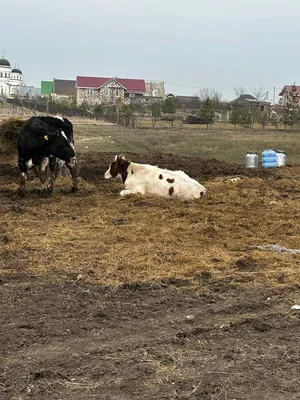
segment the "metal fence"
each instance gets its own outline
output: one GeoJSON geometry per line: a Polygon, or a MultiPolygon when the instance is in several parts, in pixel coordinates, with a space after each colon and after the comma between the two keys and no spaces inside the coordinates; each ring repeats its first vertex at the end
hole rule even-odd
{"type": "Polygon", "coordinates": [[[88,118],[98,120],[102,120],[116,124],[126,127],[135,128],[137,124],[136,121],[136,115],[124,115],[120,114],[118,110],[115,106],[107,108],[104,108],[101,112],[97,113],[91,111],[83,107],[82,108],[78,107],[65,107],[59,106],[54,102],[52,102],[47,99],[36,99],[16,98],[11,99],[7,99],[7,103],[11,104],[17,107],[23,107],[31,111],[48,114],[55,115],[59,114],[68,117],[77,117],[88,118]]]}

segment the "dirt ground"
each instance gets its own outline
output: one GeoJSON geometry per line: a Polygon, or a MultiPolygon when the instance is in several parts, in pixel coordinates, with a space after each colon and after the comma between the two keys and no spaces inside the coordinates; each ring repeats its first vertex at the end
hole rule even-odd
{"type": "Polygon", "coordinates": [[[300,166],[268,170],[251,170],[213,160],[157,154],[130,155],[137,162],[147,162],[168,168],[185,170],[208,188],[207,197],[195,202],[181,202],[135,196],[125,199],[119,197],[120,183],[104,181],[103,174],[112,158],[112,154],[87,153],[82,155],[81,188],[78,193],[70,194],[68,177],[58,180],[55,192],[49,200],[39,198],[37,179],[31,178],[25,199],[19,200],[16,195],[18,173],[11,159],[2,159],[0,166],[0,308],[1,312],[0,359],[0,398],[4,400],[43,399],[117,399],[263,400],[300,399],[299,379],[300,373],[300,311],[290,310],[293,305],[300,304],[299,277],[300,255],[296,253],[281,254],[255,248],[259,244],[278,244],[291,249],[299,249],[300,189],[300,166]]]}

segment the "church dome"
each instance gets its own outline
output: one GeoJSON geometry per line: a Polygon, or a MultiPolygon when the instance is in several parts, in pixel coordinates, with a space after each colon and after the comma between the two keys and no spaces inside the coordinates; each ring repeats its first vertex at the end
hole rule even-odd
{"type": "Polygon", "coordinates": [[[10,67],[10,64],[8,60],[4,58],[0,58],[0,66],[6,66],[10,67]]]}
{"type": "Polygon", "coordinates": [[[17,73],[22,74],[22,71],[21,70],[17,68],[13,68],[11,71],[11,73],[17,73]]]}

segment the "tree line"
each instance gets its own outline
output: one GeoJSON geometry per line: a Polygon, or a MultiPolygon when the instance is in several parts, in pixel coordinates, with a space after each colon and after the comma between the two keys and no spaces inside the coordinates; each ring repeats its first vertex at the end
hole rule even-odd
{"type": "Polygon", "coordinates": [[[42,112],[53,113],[61,113],[67,116],[80,116],[96,118],[103,118],[112,122],[117,123],[122,122],[122,125],[129,126],[134,126],[133,120],[135,116],[151,116],[153,127],[155,127],[156,122],[161,119],[171,121],[182,118],[184,123],[199,124],[204,124],[209,128],[222,117],[223,121],[229,122],[235,126],[252,128],[259,123],[263,129],[268,125],[272,125],[277,129],[281,123],[286,128],[300,127],[300,107],[298,98],[297,87],[293,84],[286,96],[288,100],[284,107],[278,105],[279,113],[273,113],[270,106],[261,106],[262,91],[257,90],[255,100],[251,102],[243,101],[238,100],[243,99],[244,91],[240,88],[235,88],[237,94],[240,93],[240,97],[236,101],[228,102],[223,102],[221,96],[217,91],[206,88],[202,89],[199,94],[199,105],[198,109],[189,110],[188,115],[185,115],[185,110],[183,106],[178,103],[176,96],[169,94],[164,100],[145,103],[138,100],[132,101],[128,104],[123,103],[120,98],[115,104],[99,104],[92,106],[85,102],[78,105],[75,98],[55,100],[41,97],[37,99],[22,98],[11,99],[12,103],[42,112]]]}

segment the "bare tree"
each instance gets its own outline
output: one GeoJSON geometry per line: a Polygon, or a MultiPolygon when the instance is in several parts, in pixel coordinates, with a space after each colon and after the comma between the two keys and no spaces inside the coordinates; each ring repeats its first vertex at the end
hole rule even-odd
{"type": "Polygon", "coordinates": [[[237,97],[238,95],[238,97],[245,94],[246,92],[246,91],[245,87],[244,87],[240,85],[234,85],[233,88],[233,90],[237,97]]]}
{"type": "Polygon", "coordinates": [[[200,102],[203,103],[208,100],[210,100],[213,104],[214,106],[219,104],[220,103],[221,103],[222,98],[222,94],[216,90],[205,87],[206,88],[201,88],[199,94],[200,102]]]}
{"type": "Polygon", "coordinates": [[[214,89],[206,88],[201,88],[199,93],[200,105],[199,113],[198,114],[201,118],[207,125],[207,127],[220,118],[221,118],[225,103],[222,103],[222,94],[214,89]]]}
{"type": "Polygon", "coordinates": [[[268,94],[268,91],[265,91],[263,87],[264,86],[259,86],[261,87],[255,87],[251,89],[252,94],[255,96],[256,100],[261,101],[261,100],[265,100],[268,94]]]}

